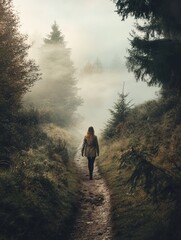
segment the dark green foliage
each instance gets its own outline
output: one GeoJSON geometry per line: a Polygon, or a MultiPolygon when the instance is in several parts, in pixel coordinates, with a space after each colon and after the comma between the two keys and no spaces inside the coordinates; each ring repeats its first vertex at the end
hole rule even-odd
{"type": "Polygon", "coordinates": [[[123,94],[118,93],[118,99],[116,103],[114,104],[113,109],[113,110],[111,109],[109,110],[111,114],[111,118],[107,123],[105,128],[103,132],[103,136],[108,139],[113,137],[117,134],[119,134],[120,127],[121,128],[122,128],[126,120],[130,110],[130,108],[133,106],[130,104],[131,102],[132,101],[126,102],[126,98],[128,97],[128,94],[121,93],[123,94]]]}
{"type": "Polygon", "coordinates": [[[61,151],[60,151],[58,142],[56,143],[50,140],[37,149],[31,149],[28,151],[19,152],[14,158],[13,166],[7,171],[0,172],[0,190],[1,194],[0,205],[0,239],[4,239],[8,240],[13,239],[28,239],[45,240],[66,238],[68,236],[65,236],[71,227],[71,221],[73,221],[72,214],[74,214],[75,208],[75,203],[77,199],[77,179],[73,168],[74,166],[67,160],[66,165],[64,157],[66,149],[65,145],[61,147],[61,151]]]}
{"type": "MultiPolygon", "coordinates": [[[[36,108],[22,109],[22,99],[24,95],[39,77],[38,68],[33,61],[27,59],[29,46],[25,42],[28,37],[21,35],[18,31],[19,20],[14,13],[11,0],[0,0],[0,134],[0,228],[0,239],[7,240],[22,240],[26,239],[45,240],[66,239],[71,225],[77,194],[77,180],[73,165],[69,160],[69,156],[67,147],[63,140],[56,142],[47,136],[41,124],[51,120],[46,112],[38,111],[36,108]]],[[[61,36],[55,32],[52,36],[52,40],[62,40],[61,36]]],[[[69,110],[66,104],[67,112],[72,110],[72,104],[69,110]]],[[[76,87],[71,92],[76,92],[76,87]]],[[[69,52],[67,52],[67,59],[69,56],[69,52]]]]}
{"type": "MultiPolygon", "coordinates": [[[[133,169],[130,175],[129,181],[132,185],[133,188],[141,184],[145,191],[151,195],[155,199],[163,194],[162,197],[170,196],[174,197],[177,193],[178,181],[180,174],[180,140],[180,126],[181,122],[180,111],[181,106],[180,97],[176,96],[162,97],[158,100],[154,100],[133,108],[129,109],[129,113],[126,118],[120,132],[116,135],[118,140],[121,136],[121,139],[129,142],[128,148],[123,151],[124,147],[120,148],[122,152],[118,161],[118,165],[121,172],[127,169],[133,169]]],[[[116,132],[116,128],[114,125],[113,132],[116,132]]],[[[103,135],[105,139],[107,139],[107,135],[103,135]]]]}
{"type": "Polygon", "coordinates": [[[136,25],[137,35],[134,31],[131,41],[131,49],[129,50],[128,65],[129,70],[133,71],[137,80],[141,80],[146,82],[150,85],[157,85],[168,90],[172,89],[175,93],[180,95],[181,91],[181,72],[180,68],[181,48],[181,42],[180,38],[181,34],[181,18],[179,12],[181,5],[180,0],[159,0],[161,1],[153,0],[141,0],[143,1],[135,0],[127,0],[129,1],[120,0],[115,2],[118,9],[118,13],[122,15],[123,19],[129,15],[133,16],[137,19],[143,19],[144,21],[143,25],[138,24],[136,25]]]}
{"type": "Polygon", "coordinates": [[[160,1],[154,0],[113,0],[116,4],[117,8],[117,12],[123,17],[123,19],[129,16],[133,16],[137,19],[144,19],[153,21],[155,23],[159,23],[159,29],[162,31],[172,32],[180,32],[181,22],[181,18],[179,12],[179,10],[181,6],[180,0],[158,0],[160,1]]]}
{"type": "Polygon", "coordinates": [[[15,115],[6,121],[5,120],[1,126],[1,131],[0,142],[1,146],[0,155],[0,168],[5,167],[9,167],[12,163],[12,156],[19,151],[26,150],[30,148],[36,148],[41,144],[45,142],[47,138],[40,128],[39,122],[40,120],[39,112],[37,110],[33,109],[25,110],[21,110],[15,115]]]}
{"type": "Polygon", "coordinates": [[[122,239],[128,240],[153,239],[159,240],[163,239],[170,240],[179,240],[181,236],[180,224],[181,216],[180,206],[181,198],[181,151],[181,118],[180,114],[181,110],[181,103],[180,98],[177,94],[173,95],[163,89],[160,98],[156,100],[149,101],[141,105],[131,108],[121,132],[116,138],[112,138],[108,142],[106,138],[102,142],[102,155],[98,161],[101,171],[106,176],[108,185],[111,189],[112,216],[113,226],[113,238],[117,240],[122,239]]]}
{"type": "MultiPolygon", "coordinates": [[[[28,183],[28,188],[24,189],[21,187],[27,187],[27,186],[22,186],[14,178],[13,182],[13,175],[11,178],[7,179],[5,183],[1,178],[1,192],[4,196],[0,202],[1,207],[0,216],[0,223],[1,227],[0,236],[6,239],[28,239],[56,239],[61,238],[63,232],[66,227],[66,216],[68,215],[67,211],[73,207],[70,202],[73,198],[69,199],[67,198],[73,197],[68,193],[69,197],[65,195],[66,190],[61,189],[52,182],[45,178],[41,177],[27,178],[28,183]]],[[[20,179],[23,181],[25,179],[20,179]]]]}
{"type": "Polygon", "coordinates": [[[120,170],[128,167],[137,165],[140,161],[141,160],[145,159],[145,155],[147,154],[142,152],[141,154],[132,147],[132,148],[129,149],[122,153],[121,154],[121,155],[118,161],[119,168],[120,170]]]}
{"type": "Polygon", "coordinates": [[[38,69],[33,60],[28,60],[28,50],[30,46],[26,44],[27,37],[21,34],[18,29],[19,25],[19,21],[17,17],[14,12],[11,0],[6,0],[4,1],[0,1],[0,130],[1,134],[0,139],[0,166],[9,166],[11,161],[10,158],[11,155],[15,150],[19,144],[18,132],[19,125],[18,127],[16,123],[18,111],[20,110],[22,103],[22,99],[24,95],[30,88],[34,83],[34,82],[38,80],[40,76],[38,69]]]}
{"type": "Polygon", "coordinates": [[[167,198],[171,195],[176,195],[176,187],[173,179],[172,176],[170,176],[168,172],[157,166],[155,166],[149,161],[145,159],[142,159],[138,164],[135,169],[129,180],[131,184],[133,189],[135,188],[139,181],[143,182],[145,192],[149,193],[153,198],[155,200],[157,200],[158,196],[163,196],[161,197],[165,199],[167,198]]]}
{"type": "Polygon", "coordinates": [[[1,113],[4,118],[13,112],[16,112],[20,106],[23,95],[28,91],[35,81],[39,79],[38,67],[35,64],[33,60],[28,60],[27,56],[28,54],[28,50],[30,46],[25,43],[27,37],[21,34],[18,29],[19,25],[19,21],[13,10],[12,4],[11,0],[1,1],[0,2],[0,105],[1,113]]]}
{"type": "MultiPolygon", "coordinates": [[[[158,201],[159,198],[164,199],[164,200],[170,197],[172,197],[172,199],[175,199],[178,192],[177,186],[178,184],[169,171],[167,171],[162,168],[151,163],[150,159],[153,155],[153,151],[149,155],[147,152],[141,151],[137,149],[131,148],[121,154],[121,156],[118,162],[120,173],[124,169],[132,167],[134,169],[128,181],[129,184],[131,184],[131,192],[135,190],[136,186],[143,187],[144,191],[148,194],[150,194],[154,201],[158,201]]],[[[155,150],[158,151],[158,149],[155,150]]]]}
{"type": "Polygon", "coordinates": [[[135,36],[131,42],[132,47],[129,51],[128,63],[127,64],[129,69],[134,72],[137,80],[146,81],[150,86],[155,85],[162,86],[167,89],[175,89],[176,92],[180,91],[180,81],[181,71],[180,66],[181,46],[181,42],[177,40],[163,39],[150,40],[146,39],[142,39],[135,36]]]}

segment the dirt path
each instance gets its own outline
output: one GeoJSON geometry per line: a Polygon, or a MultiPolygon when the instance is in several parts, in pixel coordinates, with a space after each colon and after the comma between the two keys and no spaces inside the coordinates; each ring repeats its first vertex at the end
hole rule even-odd
{"type": "Polygon", "coordinates": [[[80,191],[81,196],[80,205],[80,211],[77,218],[73,231],[71,235],[71,240],[111,240],[111,232],[110,209],[110,198],[109,191],[103,179],[98,172],[97,166],[95,166],[93,180],[89,180],[87,163],[87,159],[81,157],[79,150],[75,158],[75,162],[80,170],[80,176],[82,184],[81,185],[82,187],[80,191]]]}

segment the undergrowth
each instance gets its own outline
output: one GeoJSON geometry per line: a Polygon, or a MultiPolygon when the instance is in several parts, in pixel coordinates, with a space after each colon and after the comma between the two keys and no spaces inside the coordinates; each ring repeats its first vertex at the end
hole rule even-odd
{"type": "Polygon", "coordinates": [[[181,143],[180,139],[181,135],[181,119],[180,114],[181,106],[180,99],[176,97],[172,97],[165,99],[160,99],[151,101],[131,109],[124,123],[120,123],[115,130],[112,138],[103,137],[101,143],[102,153],[98,161],[100,171],[105,176],[108,185],[111,190],[112,214],[114,240],[132,240],[143,240],[179,240],[181,237],[181,233],[179,225],[181,218],[180,204],[181,200],[181,173],[180,156],[181,143]]]}
{"type": "Polygon", "coordinates": [[[1,161],[0,176],[0,191],[1,195],[0,202],[0,239],[7,240],[22,240],[26,239],[45,240],[66,239],[70,230],[76,209],[76,204],[78,196],[78,186],[79,182],[74,164],[72,160],[75,152],[75,145],[71,139],[67,131],[52,124],[46,124],[42,125],[38,120],[36,112],[34,116],[24,113],[18,120],[18,125],[15,129],[17,134],[15,150],[10,152],[9,156],[8,167],[1,161]]]}

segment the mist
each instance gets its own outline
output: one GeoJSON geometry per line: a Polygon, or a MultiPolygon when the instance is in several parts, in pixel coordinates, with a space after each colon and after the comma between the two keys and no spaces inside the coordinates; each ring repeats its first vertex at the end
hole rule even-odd
{"type": "MultiPolygon", "coordinates": [[[[122,92],[123,82],[125,83],[125,93],[129,93],[128,98],[136,105],[148,100],[156,97],[155,93],[159,89],[154,87],[148,87],[146,83],[136,81],[133,74],[128,72],[126,68],[126,62],[127,50],[129,47],[129,41],[130,33],[133,28],[133,20],[129,19],[125,21],[121,21],[121,17],[117,15],[114,3],[108,0],[91,1],[85,0],[70,1],[56,0],[51,1],[47,0],[32,1],[14,0],[15,7],[20,17],[21,27],[21,31],[29,35],[29,42],[33,44],[29,55],[36,60],[39,65],[40,59],[39,53],[45,37],[50,33],[52,24],[56,21],[59,26],[61,31],[64,36],[67,48],[70,48],[72,61],[76,70],[75,75],[77,82],[77,87],[79,88],[78,95],[83,98],[84,104],[78,108],[78,114],[80,114],[79,129],[84,134],[89,126],[94,126],[96,132],[100,132],[104,127],[105,123],[110,116],[108,109],[112,107],[118,96],[118,92],[122,92]],[[82,75],[81,70],[87,62],[92,62],[99,58],[105,69],[102,73],[97,73],[89,75],[82,75]],[[121,63],[119,71],[109,71],[108,68],[115,56],[119,57],[121,63]]],[[[40,68],[43,73],[43,79],[33,87],[31,94],[39,94],[43,89],[47,88],[47,94],[49,94],[51,82],[56,74],[64,74],[65,69],[60,69],[58,65],[51,78],[46,78],[47,65],[40,68]],[[46,84],[42,81],[47,81],[46,84]]]]}
{"type": "Polygon", "coordinates": [[[84,98],[84,103],[82,107],[78,110],[83,117],[83,128],[86,130],[88,126],[95,126],[96,132],[100,132],[104,129],[106,122],[110,117],[110,113],[108,109],[112,109],[114,102],[116,102],[118,98],[118,92],[122,93],[124,84],[124,93],[128,93],[128,101],[131,101],[132,104],[137,105],[142,103],[148,100],[156,98],[156,93],[159,89],[155,87],[148,88],[146,83],[140,82],[136,82],[133,75],[129,74],[125,71],[114,72],[107,71],[107,72],[80,77],[79,80],[80,91],[79,94],[84,98]]]}

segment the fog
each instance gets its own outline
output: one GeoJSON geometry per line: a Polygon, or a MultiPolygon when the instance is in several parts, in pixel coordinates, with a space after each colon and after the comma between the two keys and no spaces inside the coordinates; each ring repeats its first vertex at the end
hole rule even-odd
{"type": "Polygon", "coordinates": [[[125,82],[125,93],[129,93],[128,99],[134,104],[144,103],[143,102],[156,97],[155,92],[159,89],[152,87],[148,87],[146,83],[136,82],[133,74],[128,72],[125,65],[127,52],[129,45],[128,37],[133,27],[133,20],[129,19],[125,21],[121,21],[121,17],[117,15],[114,3],[109,0],[66,0],[33,0],[29,1],[25,0],[14,0],[15,9],[19,14],[21,26],[20,30],[29,36],[29,42],[33,44],[29,55],[39,61],[38,51],[43,43],[43,39],[50,33],[53,22],[56,21],[60,28],[65,38],[67,45],[71,50],[71,58],[74,63],[76,70],[76,77],[78,81],[79,95],[84,99],[84,104],[78,108],[83,120],[80,126],[82,132],[85,133],[87,129],[90,125],[94,126],[96,132],[99,132],[104,127],[106,120],[110,117],[108,109],[112,107],[118,96],[117,93],[122,91],[123,82],[125,82]],[[96,61],[97,56],[106,70],[98,74],[84,75],[80,74],[83,67],[88,62],[96,61]],[[107,71],[110,65],[115,56],[119,57],[121,62],[119,71],[107,71]]]}
{"type": "Polygon", "coordinates": [[[118,92],[122,92],[124,84],[124,93],[128,93],[127,101],[132,101],[131,103],[135,105],[140,104],[147,100],[153,99],[157,96],[155,94],[158,90],[158,88],[148,88],[146,83],[140,82],[136,82],[133,75],[129,74],[125,71],[123,72],[107,72],[100,74],[96,74],[89,76],[84,77],[79,79],[79,84],[81,88],[80,93],[84,100],[84,105],[81,107],[79,112],[84,116],[84,120],[83,127],[94,125],[98,131],[102,130],[105,126],[106,122],[110,117],[110,113],[109,113],[108,109],[112,108],[115,102],[117,102],[118,96],[118,92]]]}

